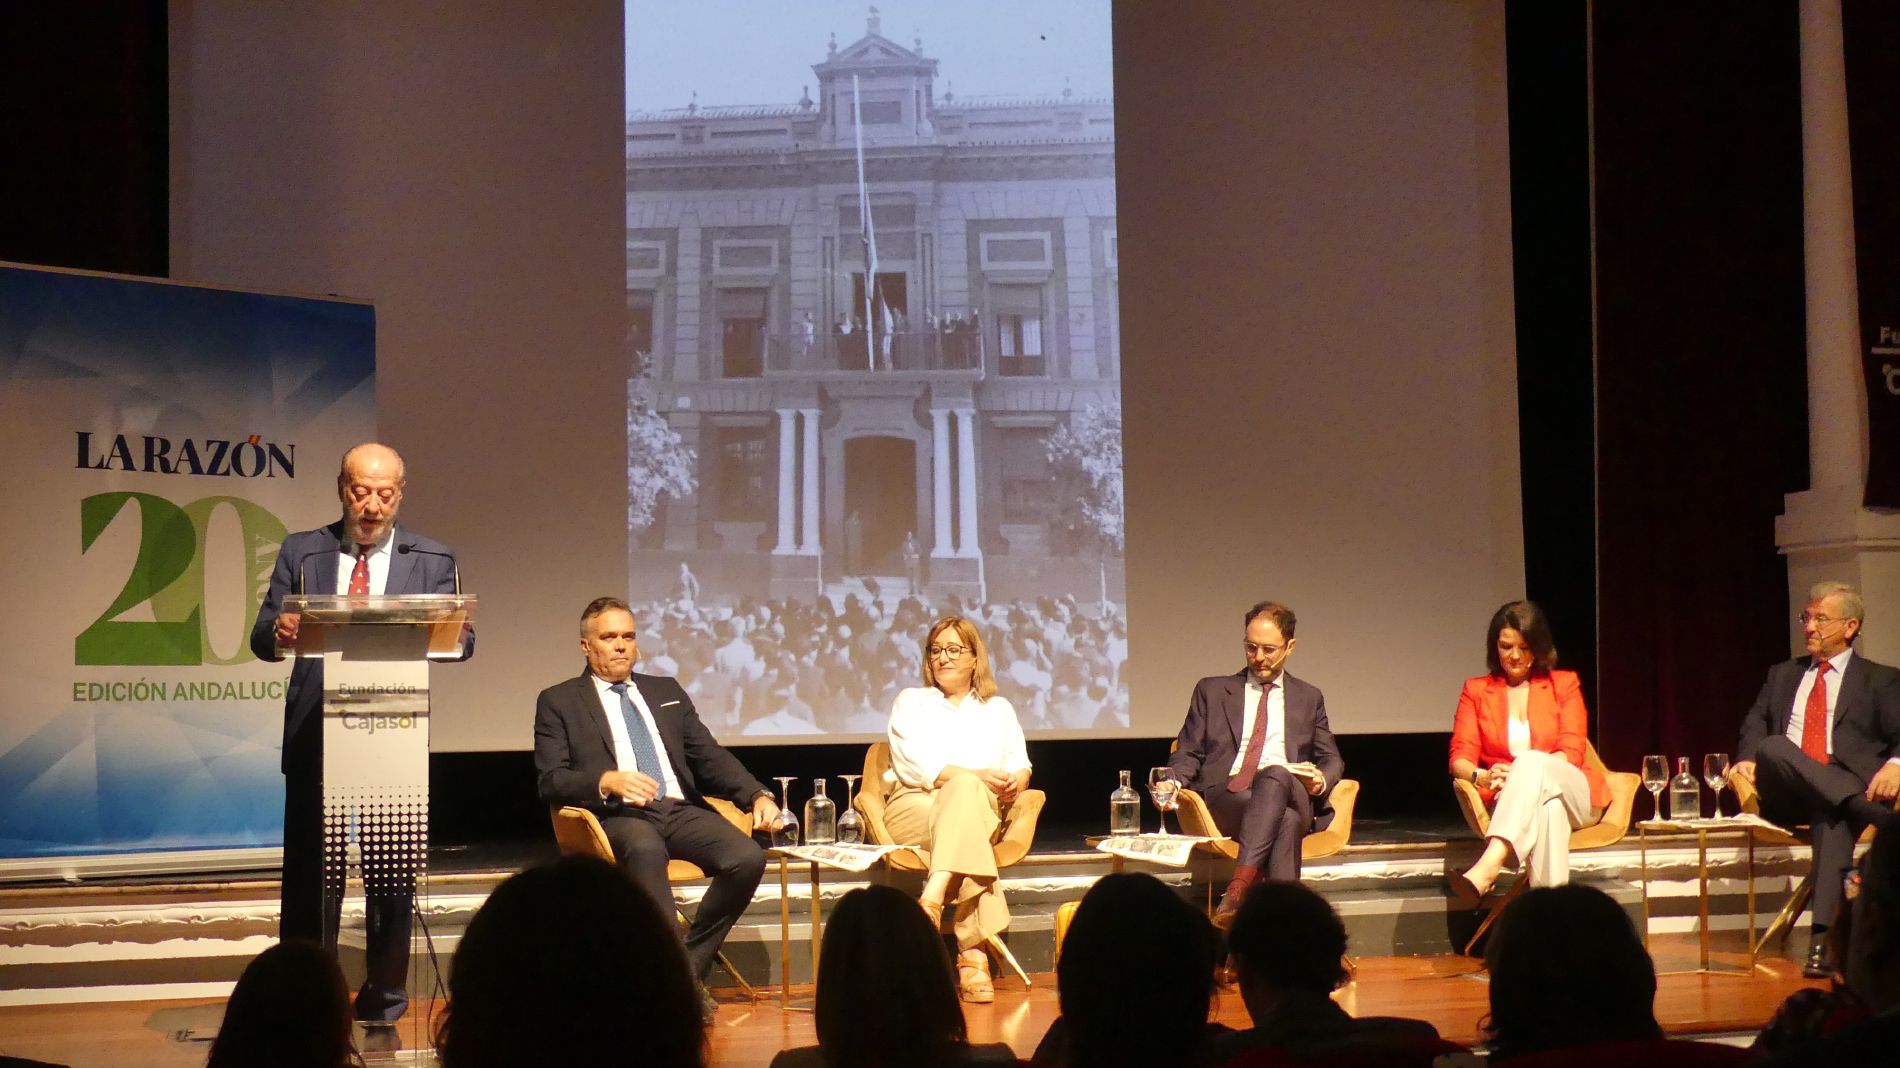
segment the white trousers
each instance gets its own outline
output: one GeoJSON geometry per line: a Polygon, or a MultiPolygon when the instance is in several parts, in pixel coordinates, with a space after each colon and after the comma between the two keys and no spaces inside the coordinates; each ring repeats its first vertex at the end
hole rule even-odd
{"type": "Polygon", "coordinates": [[[1596,822],[1602,812],[1591,804],[1589,783],[1582,771],[1560,754],[1532,750],[1513,758],[1506,784],[1496,797],[1486,836],[1506,841],[1535,887],[1563,885],[1569,881],[1568,850],[1571,830],[1596,822]]]}

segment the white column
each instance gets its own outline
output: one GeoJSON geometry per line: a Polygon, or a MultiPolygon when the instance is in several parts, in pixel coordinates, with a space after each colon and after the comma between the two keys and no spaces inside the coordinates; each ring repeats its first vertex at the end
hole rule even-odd
{"type": "Polygon", "coordinates": [[[1090,219],[1082,216],[1072,216],[1064,222],[1064,268],[1068,323],[1059,325],[1053,317],[1045,323],[1044,351],[1049,352],[1058,336],[1067,336],[1068,376],[1079,379],[1101,378],[1100,362],[1097,357],[1093,254],[1100,238],[1091,232],[1090,219]]]}
{"type": "MultiPolygon", "coordinates": [[[[1890,619],[1900,612],[1900,515],[1871,512],[1861,505],[1867,467],[1864,384],[1861,369],[1857,276],[1841,0],[1800,0],[1799,5],[1810,481],[1808,490],[1788,495],[1776,526],[1776,543],[1787,560],[1789,603],[1798,612],[1812,583],[1822,580],[1845,581],[1859,586],[1873,620],[1890,619]]],[[[1900,654],[1900,627],[1874,626],[1865,631],[1856,649],[1873,660],[1892,664],[1900,654]]],[[[1803,645],[1797,626],[1789,622],[1790,650],[1798,653],[1803,645]]]]}
{"type": "Polygon", "coordinates": [[[974,439],[974,411],[970,409],[958,409],[955,413],[957,417],[957,439],[958,449],[957,482],[959,493],[958,556],[976,558],[981,556],[977,528],[977,492],[974,439]]]}
{"type": "Polygon", "coordinates": [[[1841,0],[1804,0],[1799,4],[1803,167],[1804,235],[1808,356],[1807,376],[1811,474],[1809,487],[1851,486],[1857,495],[1865,482],[1866,462],[1853,212],[1841,0]]]}
{"type": "Polygon", "coordinates": [[[779,424],[778,442],[777,541],[774,554],[789,554],[795,551],[794,539],[795,463],[794,420],[795,412],[791,410],[778,410],[779,424]]]}
{"type": "Polygon", "coordinates": [[[932,409],[933,517],[933,543],[931,554],[932,558],[947,558],[954,555],[951,539],[951,497],[948,410],[932,409]]]}
{"type": "Polygon", "coordinates": [[[803,409],[802,537],[800,551],[808,556],[819,553],[819,427],[820,409],[803,409]]]}

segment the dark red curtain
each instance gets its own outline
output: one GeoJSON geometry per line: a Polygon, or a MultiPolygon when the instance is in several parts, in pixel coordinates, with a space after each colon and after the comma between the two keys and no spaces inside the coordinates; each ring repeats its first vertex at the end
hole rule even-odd
{"type": "Polygon", "coordinates": [[[0,183],[0,260],[161,276],[168,267],[168,169],[167,6],[163,0],[66,3],[12,3],[0,5],[0,183]]]}
{"type": "Polygon", "coordinates": [[[1611,766],[1634,770],[1645,751],[1689,756],[1733,748],[1738,724],[1769,664],[1788,655],[1786,572],[1772,529],[1785,493],[1806,488],[1807,467],[1797,8],[1793,0],[1704,0],[1678,3],[1599,2],[1593,17],[1597,318],[1598,745],[1611,766]]]}

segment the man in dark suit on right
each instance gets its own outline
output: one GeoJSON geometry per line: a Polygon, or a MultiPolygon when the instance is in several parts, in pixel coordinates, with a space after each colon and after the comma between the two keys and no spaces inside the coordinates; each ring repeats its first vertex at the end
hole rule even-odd
{"type": "Polygon", "coordinates": [[[1296,618],[1290,608],[1264,600],[1246,611],[1243,647],[1248,667],[1239,673],[1204,678],[1197,684],[1170,763],[1176,779],[1203,796],[1219,831],[1240,843],[1235,872],[1215,915],[1214,925],[1226,931],[1251,886],[1263,878],[1291,881],[1299,878],[1302,842],[1307,832],[1325,829],[1334,816],[1326,796],[1343,774],[1343,763],[1332,735],[1320,689],[1285,673],[1284,666],[1294,651],[1296,618]]]}
{"type": "Polygon", "coordinates": [[[1852,646],[1860,631],[1865,606],[1857,589],[1841,582],[1822,582],[1813,587],[1800,619],[1809,655],[1775,665],[1743,722],[1733,773],[1759,787],[1762,817],[1781,826],[1810,825],[1812,832],[1812,933],[1803,973],[1813,979],[1831,975],[1826,933],[1840,909],[1843,882],[1858,837],[1869,824],[1885,825],[1900,788],[1900,670],[1855,655],[1852,646]]]}

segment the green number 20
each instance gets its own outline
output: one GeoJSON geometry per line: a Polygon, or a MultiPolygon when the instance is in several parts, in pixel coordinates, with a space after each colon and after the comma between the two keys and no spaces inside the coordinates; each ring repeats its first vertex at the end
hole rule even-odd
{"type": "Polygon", "coordinates": [[[229,664],[248,660],[248,619],[231,657],[217,657],[205,621],[205,532],[218,506],[230,506],[239,522],[248,593],[254,595],[267,579],[274,552],[287,530],[272,513],[251,501],[227,496],[207,497],[183,506],[151,494],[121,491],[89,496],[81,500],[82,551],[88,551],[129,504],[137,504],[140,534],[137,557],[120,593],[98,618],[75,638],[75,665],[170,665],[229,664]],[[153,621],[130,621],[117,618],[129,609],[148,601],[152,606],[153,621]]]}

